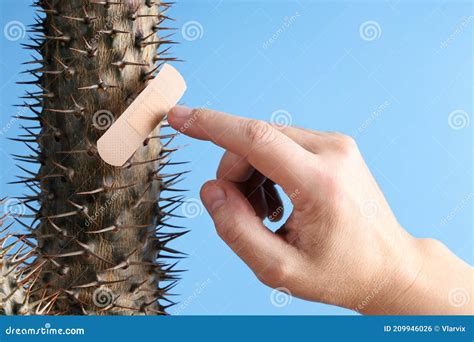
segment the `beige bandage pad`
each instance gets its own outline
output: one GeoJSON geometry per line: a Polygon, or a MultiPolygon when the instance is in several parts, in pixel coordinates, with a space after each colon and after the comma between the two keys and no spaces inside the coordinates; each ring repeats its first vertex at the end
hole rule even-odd
{"type": "Polygon", "coordinates": [[[165,64],[157,75],[147,86],[118,119],[105,133],[97,142],[97,146],[100,157],[107,163],[114,166],[123,166],[127,161],[143,143],[143,142],[156,127],[172,107],[176,105],[186,90],[186,85],[184,79],[176,69],[169,64],[165,64]]]}

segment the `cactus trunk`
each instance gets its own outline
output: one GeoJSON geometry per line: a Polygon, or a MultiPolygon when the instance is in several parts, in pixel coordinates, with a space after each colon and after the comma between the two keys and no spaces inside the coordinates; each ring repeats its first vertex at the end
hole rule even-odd
{"type": "Polygon", "coordinates": [[[167,56],[168,47],[172,42],[162,35],[168,3],[150,0],[43,0],[36,3],[41,13],[34,28],[33,44],[27,46],[42,55],[31,62],[33,83],[39,86],[39,91],[28,93],[26,106],[35,115],[22,117],[35,124],[25,127],[28,137],[20,138],[34,154],[18,157],[23,161],[40,163],[38,172],[23,168],[29,175],[20,179],[33,193],[22,201],[33,213],[33,222],[24,224],[29,231],[28,235],[20,237],[24,243],[29,244],[34,257],[19,265],[18,287],[24,292],[30,313],[55,314],[106,314],[111,315],[166,314],[166,295],[177,277],[171,267],[162,260],[174,256],[175,251],[164,245],[185,232],[163,233],[165,210],[180,204],[181,197],[160,198],[160,193],[174,184],[181,174],[161,176],[161,169],[168,164],[169,149],[162,146],[158,128],[123,168],[115,168],[104,163],[97,154],[96,141],[154,76],[162,62],[174,59],[167,56]]]}

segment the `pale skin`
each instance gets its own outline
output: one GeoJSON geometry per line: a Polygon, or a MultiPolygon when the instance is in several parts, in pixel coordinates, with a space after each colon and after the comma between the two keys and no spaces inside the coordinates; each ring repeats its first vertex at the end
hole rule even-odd
{"type": "Polygon", "coordinates": [[[215,180],[207,182],[201,189],[201,197],[214,222],[218,234],[248,266],[263,283],[273,288],[281,288],[300,298],[349,308],[364,314],[416,315],[421,314],[473,314],[474,269],[456,256],[437,240],[414,238],[399,224],[363,159],[353,139],[342,134],[322,132],[293,127],[277,127],[261,121],[251,120],[211,110],[177,106],[170,111],[168,119],[172,127],[193,138],[209,141],[225,149],[215,180]],[[263,220],[279,221],[283,214],[283,207],[274,185],[279,185],[292,202],[293,208],[288,219],[275,234],[265,226],[263,220]]]}

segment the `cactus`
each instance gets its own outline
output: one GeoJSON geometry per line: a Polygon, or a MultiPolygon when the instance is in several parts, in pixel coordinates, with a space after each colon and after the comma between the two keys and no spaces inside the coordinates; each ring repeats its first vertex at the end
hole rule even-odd
{"type": "MultiPolygon", "coordinates": [[[[31,314],[31,309],[27,300],[26,289],[19,285],[19,274],[22,269],[16,265],[23,263],[24,257],[28,258],[30,254],[22,252],[28,249],[26,244],[19,238],[10,233],[12,223],[8,214],[3,214],[0,218],[0,307],[0,315],[16,315],[14,314],[26,315],[31,314]],[[2,229],[5,223],[6,227],[2,229]],[[14,250],[16,251],[10,254],[14,250]]],[[[4,203],[4,199],[1,199],[0,205],[4,203]]],[[[31,248],[28,252],[31,253],[31,248]]]]}
{"type": "Polygon", "coordinates": [[[173,42],[166,33],[167,11],[172,4],[156,0],[41,0],[34,3],[39,12],[32,27],[31,43],[24,46],[34,51],[33,60],[26,63],[30,69],[25,71],[34,78],[22,83],[37,86],[36,91],[27,91],[23,105],[32,114],[18,116],[29,124],[22,126],[26,134],[14,139],[24,144],[28,154],[14,157],[31,167],[19,166],[25,174],[16,183],[25,184],[30,194],[19,199],[28,212],[14,218],[27,232],[23,234],[12,234],[23,247],[4,247],[1,255],[4,272],[14,276],[14,295],[3,295],[3,313],[34,314],[125,315],[166,314],[166,309],[174,304],[167,296],[180,277],[174,266],[182,254],[167,246],[168,242],[186,233],[179,227],[169,224],[167,220],[182,201],[182,196],[162,196],[163,191],[182,191],[173,187],[181,178],[181,173],[162,174],[164,166],[180,164],[170,162],[169,157],[174,150],[168,147],[175,134],[160,135],[160,129],[167,126],[165,122],[148,137],[144,144],[122,168],[115,168],[104,163],[97,153],[96,142],[108,127],[156,74],[162,63],[177,60],[169,55],[169,48],[173,42]],[[23,303],[13,311],[11,300],[23,303]]]}

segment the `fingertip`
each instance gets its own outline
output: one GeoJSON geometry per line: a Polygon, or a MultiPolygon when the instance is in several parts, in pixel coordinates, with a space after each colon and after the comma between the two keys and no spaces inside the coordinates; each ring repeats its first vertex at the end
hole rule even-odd
{"type": "Polygon", "coordinates": [[[205,182],[202,186],[200,190],[200,193],[201,197],[206,195],[204,194],[211,190],[212,190],[213,187],[220,186],[221,181],[214,179],[215,180],[210,180],[205,182]]]}
{"type": "Polygon", "coordinates": [[[226,203],[227,197],[226,193],[223,187],[219,183],[219,182],[215,180],[213,181],[209,181],[205,183],[201,189],[200,194],[202,200],[205,206],[211,214],[214,212],[226,203]]]}
{"type": "Polygon", "coordinates": [[[220,215],[232,215],[235,213],[239,213],[242,215],[249,215],[253,216],[256,214],[254,209],[248,199],[244,196],[235,183],[224,180],[218,179],[206,182],[202,187],[200,192],[201,200],[213,218],[216,218],[220,215]],[[225,202],[219,202],[220,206],[218,207],[214,204],[215,197],[215,193],[220,190],[224,191],[225,197],[225,202]],[[219,208],[225,205],[225,208],[219,208]]]}
{"type": "Polygon", "coordinates": [[[171,126],[175,129],[182,132],[185,128],[186,122],[188,122],[192,115],[193,110],[190,108],[185,106],[177,105],[175,107],[171,108],[171,109],[168,114],[168,121],[171,126]]]}

